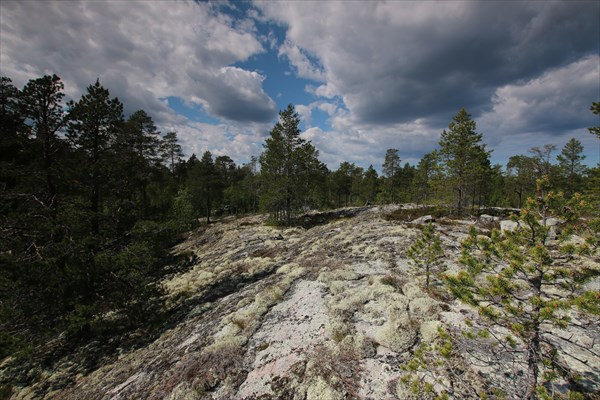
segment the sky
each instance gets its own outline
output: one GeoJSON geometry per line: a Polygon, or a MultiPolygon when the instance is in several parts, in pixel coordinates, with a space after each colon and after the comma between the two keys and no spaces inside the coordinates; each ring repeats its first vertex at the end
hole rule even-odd
{"type": "Polygon", "coordinates": [[[0,75],[9,77],[19,89],[28,81],[55,72],[65,84],[66,99],[77,100],[96,79],[124,104],[126,116],[141,108],[151,115],[161,132],[176,131],[187,157],[209,150],[215,155],[228,155],[240,165],[263,152],[263,144],[278,117],[278,112],[292,103],[301,117],[302,136],[316,145],[321,159],[332,171],[343,161],[380,170],[386,149],[396,148],[403,163],[417,164],[422,156],[436,148],[441,133],[463,106],[471,114],[492,155],[492,163],[505,164],[510,155],[527,154],[530,147],[552,143],[560,149],[572,137],[584,144],[587,165],[600,163],[600,143],[586,128],[600,125],[599,117],[589,111],[592,102],[600,100],[600,1],[263,1],[253,2],[155,1],[16,1],[0,1],[0,75]]]}

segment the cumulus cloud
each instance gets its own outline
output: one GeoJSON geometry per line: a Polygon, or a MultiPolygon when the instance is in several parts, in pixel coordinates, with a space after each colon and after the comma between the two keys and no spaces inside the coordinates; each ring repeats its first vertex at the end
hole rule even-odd
{"type": "Polygon", "coordinates": [[[562,67],[550,70],[535,78],[528,81],[505,85],[497,88],[492,99],[492,109],[482,114],[480,126],[485,130],[492,130],[499,139],[508,135],[531,133],[547,134],[556,136],[577,128],[586,123],[594,124],[594,116],[588,111],[592,102],[597,101],[600,94],[600,57],[596,55],[587,57],[562,67]]]}
{"type": "Polygon", "coordinates": [[[154,1],[148,2],[69,2],[55,1],[33,2],[6,2],[1,3],[1,74],[11,77],[18,86],[30,79],[49,73],[55,73],[64,78],[67,93],[76,98],[97,78],[131,109],[143,108],[154,115],[169,112],[159,98],[175,96],[204,105],[207,112],[222,118],[237,121],[269,121],[275,114],[275,104],[262,88],[263,75],[230,66],[264,51],[261,42],[251,33],[253,26],[252,20],[234,20],[206,4],[191,2],[154,1]]]}
{"type": "Polygon", "coordinates": [[[298,70],[298,75],[323,82],[313,93],[325,97],[341,96],[356,123],[392,124],[422,118],[437,118],[438,123],[460,108],[466,107],[477,115],[488,107],[497,88],[514,82],[539,76],[548,68],[557,67],[598,51],[599,30],[597,19],[600,5],[592,2],[528,2],[508,7],[502,2],[290,2],[283,4],[276,2],[259,3],[261,10],[275,21],[287,27],[286,46],[296,52],[314,55],[318,65],[307,59],[291,60],[298,70]]]}
{"type": "Polygon", "coordinates": [[[252,156],[259,156],[263,150],[264,132],[268,132],[269,126],[265,124],[247,123],[231,124],[215,124],[189,121],[183,117],[178,117],[164,124],[162,128],[166,131],[176,131],[187,158],[194,153],[199,159],[205,151],[210,151],[214,156],[227,155],[240,165],[249,162],[252,156]]]}
{"type": "Polygon", "coordinates": [[[415,165],[423,155],[436,147],[441,129],[428,125],[425,120],[417,120],[407,123],[397,123],[389,125],[365,124],[357,124],[352,121],[347,110],[336,108],[333,104],[315,102],[307,108],[312,109],[317,108],[329,113],[332,129],[324,130],[319,127],[310,127],[301,135],[312,142],[320,152],[320,159],[327,164],[329,168],[334,169],[343,161],[352,162],[365,168],[372,164],[379,171],[385,155],[386,149],[391,148],[399,149],[399,153],[402,163],[408,162],[415,165]]]}
{"type": "Polygon", "coordinates": [[[588,134],[586,127],[598,125],[598,118],[589,111],[591,103],[600,99],[600,57],[596,55],[587,57],[562,67],[550,70],[537,77],[527,81],[498,87],[493,97],[493,107],[479,117],[478,126],[486,135],[487,142],[495,148],[495,159],[504,160],[514,154],[525,154],[530,147],[551,143],[562,147],[570,137],[574,137],[581,141],[586,148],[593,149],[597,147],[592,136],[588,134]]]}
{"type": "Polygon", "coordinates": [[[565,136],[584,131],[590,123],[589,103],[598,101],[599,79],[598,39],[600,30],[597,17],[600,12],[600,3],[587,1],[541,2],[522,2],[507,7],[503,2],[414,2],[262,2],[257,4],[264,15],[286,28],[286,47],[300,54],[310,54],[311,58],[290,59],[298,76],[314,80],[305,90],[319,99],[341,99],[341,107],[329,111],[332,130],[313,127],[306,132],[331,164],[345,159],[356,162],[380,164],[386,148],[399,148],[403,159],[413,162],[436,146],[440,134],[460,108],[465,107],[474,117],[488,145],[499,146],[494,156],[514,151],[510,137],[520,133],[518,152],[551,138],[558,144],[565,141],[565,136]]]}
{"type": "Polygon", "coordinates": [[[324,79],[323,71],[320,66],[310,59],[306,51],[302,49],[288,40],[287,40],[280,46],[278,55],[281,57],[286,57],[295,69],[299,77],[320,81],[324,79]]]}
{"type": "Polygon", "coordinates": [[[209,100],[201,99],[200,101],[209,113],[223,117],[229,120],[244,122],[258,121],[263,122],[269,121],[274,117],[275,102],[266,95],[262,89],[262,82],[264,78],[261,74],[236,67],[223,67],[216,71],[190,71],[189,76],[194,82],[198,93],[210,93],[209,100]]]}

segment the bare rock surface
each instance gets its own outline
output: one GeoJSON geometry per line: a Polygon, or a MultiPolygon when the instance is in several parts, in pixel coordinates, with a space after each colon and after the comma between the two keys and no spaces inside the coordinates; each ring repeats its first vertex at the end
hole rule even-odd
{"type": "MultiPolygon", "coordinates": [[[[301,226],[283,229],[266,225],[263,215],[218,222],[194,233],[174,251],[193,255],[194,265],[186,271],[174,274],[162,283],[168,292],[167,305],[178,311],[179,320],[147,345],[134,350],[125,350],[93,371],[84,373],[66,360],[45,371],[36,385],[14,389],[12,399],[204,399],[262,399],[361,399],[384,400],[398,399],[397,383],[403,375],[402,365],[409,361],[420,344],[435,342],[440,328],[465,326],[465,320],[476,321],[478,313],[455,301],[443,301],[422,289],[421,280],[413,275],[406,251],[419,233],[418,226],[387,219],[386,214],[396,210],[398,205],[341,209],[326,213],[307,213],[301,226]],[[71,384],[61,386],[51,384],[67,376],[71,384]]],[[[460,242],[474,221],[440,221],[435,224],[446,255],[445,262],[451,274],[459,269],[460,242]]],[[[598,383],[598,359],[588,359],[576,366],[591,388],[598,383]]],[[[575,331],[579,341],[598,347],[599,336],[575,331]]],[[[562,358],[575,365],[569,355],[582,358],[565,344],[562,358]]],[[[503,372],[472,366],[482,376],[503,372]]]]}
{"type": "Polygon", "coordinates": [[[248,398],[272,393],[271,384],[276,377],[281,377],[289,374],[291,368],[299,362],[306,362],[307,355],[316,345],[324,340],[326,327],[329,321],[326,310],[325,299],[326,286],[320,282],[303,280],[296,284],[291,295],[284,301],[274,306],[265,318],[260,328],[249,341],[247,355],[250,359],[254,358],[250,366],[252,370],[240,387],[235,398],[248,398]]]}

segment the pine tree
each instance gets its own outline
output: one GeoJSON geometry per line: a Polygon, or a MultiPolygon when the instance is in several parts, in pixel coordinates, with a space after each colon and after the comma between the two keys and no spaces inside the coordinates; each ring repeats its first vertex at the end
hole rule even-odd
{"type": "Polygon", "coordinates": [[[260,157],[262,184],[261,205],[270,212],[273,219],[278,222],[284,222],[288,225],[291,225],[292,213],[302,205],[310,194],[313,184],[311,179],[322,165],[318,160],[318,152],[313,145],[300,137],[299,118],[293,106],[289,105],[286,110],[280,111],[279,120],[272,129],[271,133],[264,146],[265,150],[260,157]]]}
{"type": "MultiPolygon", "coordinates": [[[[590,108],[590,111],[594,114],[599,116],[600,119],[600,102],[593,102],[590,108]]],[[[596,127],[592,127],[588,128],[589,132],[594,135],[598,137],[599,141],[600,139],[600,126],[594,126],[596,127]]]]}
{"type": "Polygon", "coordinates": [[[174,130],[166,133],[162,141],[161,146],[161,153],[163,160],[167,162],[169,166],[171,172],[174,176],[176,166],[180,163],[182,158],[184,155],[181,145],[178,143],[177,134],[174,130]]]}
{"type": "Polygon", "coordinates": [[[205,215],[207,225],[211,222],[212,209],[213,209],[215,202],[219,195],[218,193],[222,186],[220,182],[220,178],[215,165],[212,155],[210,151],[203,152],[202,158],[191,167],[188,177],[188,183],[187,185],[190,189],[196,212],[201,213],[205,215]]]}
{"type": "Polygon", "coordinates": [[[30,80],[21,91],[21,111],[29,126],[32,134],[41,145],[42,149],[43,171],[47,193],[44,202],[56,211],[58,188],[57,190],[56,154],[61,146],[57,133],[63,128],[65,121],[62,101],[64,85],[57,75],[46,75],[41,78],[30,80]]]}
{"type": "Polygon", "coordinates": [[[429,290],[432,277],[436,277],[446,269],[443,261],[444,253],[441,244],[440,236],[436,233],[434,224],[429,223],[422,229],[421,233],[408,250],[407,253],[411,260],[411,264],[416,274],[425,276],[425,289],[429,290]]]}
{"type": "Polygon", "coordinates": [[[574,138],[571,138],[565,145],[557,158],[559,162],[558,168],[563,181],[563,185],[566,190],[566,195],[570,196],[576,192],[580,191],[582,187],[583,179],[587,169],[581,162],[585,159],[581,142],[574,138]]]}
{"type": "Polygon", "coordinates": [[[110,152],[123,121],[123,104],[116,98],[111,99],[108,89],[103,88],[97,79],[96,84],[88,86],[87,91],[77,103],[70,101],[69,106],[70,110],[69,114],[68,137],[76,147],[86,155],[87,162],[81,167],[89,171],[90,209],[92,214],[91,221],[91,231],[94,235],[100,232],[100,214],[102,189],[108,179],[109,161],[110,152]]]}
{"type": "Polygon", "coordinates": [[[11,151],[11,146],[18,146],[18,142],[22,142],[24,127],[24,119],[19,104],[20,92],[12,83],[11,79],[6,77],[0,77],[0,125],[3,134],[2,141],[3,148],[0,152],[0,157],[11,157],[15,155],[15,151],[11,151]]]}
{"type": "Polygon", "coordinates": [[[517,208],[521,208],[523,204],[523,199],[535,192],[535,164],[533,158],[522,155],[510,156],[507,166],[507,174],[508,184],[512,191],[517,194],[517,208]]]}
{"type": "MultiPolygon", "coordinates": [[[[588,207],[588,203],[578,196],[567,202],[561,196],[548,191],[548,177],[538,181],[537,199],[529,199],[519,217],[512,218],[521,225],[514,231],[503,234],[495,230],[490,238],[479,235],[474,228],[463,244],[461,263],[467,268],[454,276],[447,277],[447,283],[454,294],[462,301],[477,308],[480,315],[490,322],[487,337],[493,337],[506,349],[524,348],[526,355],[522,363],[526,373],[521,393],[516,394],[518,398],[535,399],[545,392],[544,384],[569,371],[556,356],[556,344],[574,343],[569,338],[566,329],[578,320],[577,324],[582,325],[589,314],[600,315],[599,290],[585,290],[584,284],[599,272],[574,263],[576,251],[585,253],[597,248],[600,223],[596,214],[588,214],[586,223],[582,224],[578,214],[588,207]],[[567,239],[575,230],[587,240],[578,247],[572,244],[561,246],[559,241],[552,240],[550,224],[550,217],[560,218],[565,224],[562,239],[567,239]],[[495,325],[509,330],[512,334],[504,337],[493,334],[495,325]]],[[[583,351],[595,351],[581,345],[583,351]]]]}
{"type": "Polygon", "coordinates": [[[536,179],[540,179],[544,176],[551,176],[552,170],[552,165],[550,161],[552,153],[557,149],[557,146],[553,144],[546,144],[542,147],[532,147],[529,151],[532,155],[532,159],[536,176],[536,179]]]}
{"type": "Polygon", "coordinates": [[[387,149],[382,168],[383,175],[386,177],[385,183],[386,193],[391,202],[392,203],[396,203],[397,199],[396,197],[398,185],[398,178],[401,170],[400,164],[401,160],[398,154],[398,149],[387,149]]]}
{"type": "Polygon", "coordinates": [[[377,197],[379,182],[379,177],[377,172],[371,164],[365,173],[362,183],[361,191],[362,195],[365,200],[365,204],[370,205],[375,204],[377,197]]]}
{"type": "MultiPolygon", "coordinates": [[[[137,191],[140,197],[139,206],[142,216],[146,217],[149,215],[148,186],[153,177],[155,169],[159,162],[160,142],[160,133],[157,129],[151,117],[143,110],[138,110],[131,115],[127,120],[117,139],[117,156],[119,159],[119,168],[123,171],[128,171],[129,176],[123,177],[130,189],[137,191]]],[[[131,197],[133,193],[129,192],[127,195],[131,197]]],[[[133,198],[128,201],[132,202],[133,198]]]]}
{"type": "Polygon", "coordinates": [[[356,167],[354,164],[347,162],[342,162],[337,170],[330,175],[330,184],[336,196],[336,203],[338,207],[343,206],[347,206],[351,203],[353,176],[353,172],[356,167]]]}
{"type": "Polygon", "coordinates": [[[456,193],[456,206],[458,214],[462,216],[462,211],[468,200],[469,190],[472,198],[475,194],[473,189],[477,184],[489,163],[490,152],[485,150],[485,145],[481,143],[482,134],[476,133],[476,124],[469,113],[463,108],[453,118],[448,130],[443,131],[439,142],[440,146],[440,157],[448,183],[453,193],[456,193]]]}
{"type": "Polygon", "coordinates": [[[417,166],[413,183],[413,189],[417,205],[422,204],[426,205],[431,194],[434,176],[438,167],[437,162],[437,152],[433,152],[425,154],[417,166]]]}

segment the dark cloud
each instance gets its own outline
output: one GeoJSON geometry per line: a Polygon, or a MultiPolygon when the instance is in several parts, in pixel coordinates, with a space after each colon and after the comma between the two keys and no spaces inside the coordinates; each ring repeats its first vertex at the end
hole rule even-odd
{"type": "MultiPolygon", "coordinates": [[[[261,3],[265,13],[288,25],[288,42],[317,56],[325,71],[323,82],[334,86],[358,123],[392,124],[427,117],[440,117],[465,106],[476,115],[490,108],[494,92],[501,86],[534,78],[553,68],[564,66],[599,50],[599,26],[600,2],[489,2],[408,2],[366,3],[292,4],[285,7],[270,3],[261,3]]],[[[302,64],[298,72],[311,69],[302,64]]]]}

